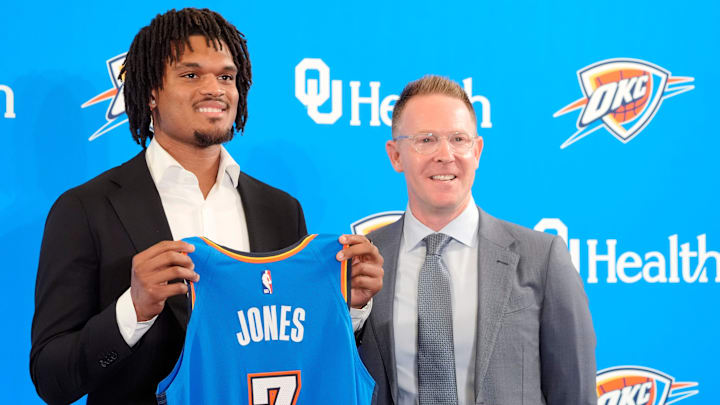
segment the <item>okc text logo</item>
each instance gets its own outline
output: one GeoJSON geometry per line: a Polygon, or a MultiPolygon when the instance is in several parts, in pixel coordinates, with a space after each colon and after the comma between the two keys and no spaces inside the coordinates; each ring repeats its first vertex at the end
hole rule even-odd
{"type": "Polygon", "coordinates": [[[580,86],[584,96],[556,112],[552,117],[557,117],[582,107],[577,123],[578,130],[561,145],[562,149],[603,127],[623,143],[627,143],[640,133],[649,123],[657,112],[662,100],[694,89],[694,85],[671,86],[694,81],[693,77],[672,77],[669,71],[645,61],[634,59],[608,59],[583,68],[577,72],[580,86]]]}
{"type": "Polygon", "coordinates": [[[108,99],[112,100],[106,112],[106,123],[97,130],[89,137],[89,142],[108,132],[129,120],[127,118],[120,120],[121,117],[125,115],[125,106],[123,92],[123,83],[118,79],[119,73],[124,63],[126,54],[125,52],[110,59],[106,62],[113,87],[87,101],[80,108],[85,108],[108,99]]]}
{"type": "Polygon", "coordinates": [[[6,85],[0,85],[0,92],[3,92],[5,95],[5,109],[4,118],[16,118],[14,110],[14,93],[10,87],[6,85]]]}
{"type": "Polygon", "coordinates": [[[654,369],[637,366],[620,366],[602,370],[597,373],[596,384],[598,399],[598,405],[668,405],[697,394],[698,390],[687,390],[689,388],[698,386],[698,382],[675,382],[673,377],[654,369]]]}
{"type": "MultiPolygon", "coordinates": [[[[318,124],[334,124],[343,114],[342,94],[343,90],[342,80],[330,80],[330,68],[320,58],[304,58],[295,68],[295,96],[301,103],[307,107],[307,112],[311,119],[318,124]],[[320,112],[319,108],[329,100],[331,108],[329,112],[320,112]],[[307,78],[309,71],[317,72],[317,78],[307,78]]],[[[361,81],[349,81],[351,96],[351,118],[349,122],[351,126],[360,126],[360,104],[369,104],[371,109],[370,126],[380,126],[381,122],[387,126],[391,126],[391,115],[395,102],[400,98],[396,95],[388,95],[380,101],[380,95],[379,91],[381,83],[377,81],[370,81],[370,96],[360,97],[361,81]]],[[[464,89],[472,103],[479,102],[481,106],[480,123],[480,128],[492,128],[490,114],[491,108],[489,100],[481,95],[472,96],[472,78],[467,78],[462,81],[464,89]]]]}

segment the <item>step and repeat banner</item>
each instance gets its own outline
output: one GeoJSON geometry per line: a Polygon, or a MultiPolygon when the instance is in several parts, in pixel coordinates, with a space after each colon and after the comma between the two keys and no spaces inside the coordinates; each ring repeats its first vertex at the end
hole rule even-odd
{"type": "Polygon", "coordinates": [[[407,195],[402,175],[393,171],[384,150],[394,104],[405,83],[430,73],[446,76],[460,83],[473,101],[485,146],[473,189],[475,201],[491,214],[532,228],[562,235],[586,287],[597,336],[599,404],[715,404],[719,402],[720,318],[717,307],[720,284],[720,195],[718,117],[720,34],[720,7],[711,2],[634,1],[617,3],[560,1],[536,2],[292,2],[282,5],[249,1],[193,3],[184,2],[62,3],[42,1],[35,3],[9,1],[0,6],[0,174],[0,244],[5,252],[1,382],[9,403],[39,403],[28,370],[35,276],[44,221],[51,205],[61,193],[134,156],[141,150],[130,137],[118,72],[133,36],[159,12],[189,6],[211,7],[233,23],[247,36],[253,72],[246,132],[226,145],[242,170],[297,197],[304,206],[309,232],[359,233],[392,219],[406,207],[407,195]]]}

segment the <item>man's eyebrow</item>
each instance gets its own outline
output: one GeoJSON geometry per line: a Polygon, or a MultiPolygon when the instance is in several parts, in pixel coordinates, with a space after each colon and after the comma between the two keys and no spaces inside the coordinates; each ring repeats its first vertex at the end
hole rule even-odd
{"type": "MultiPolygon", "coordinates": [[[[195,62],[185,62],[181,63],[178,63],[173,66],[174,70],[179,70],[189,68],[200,68],[203,66],[199,63],[195,62]]],[[[238,70],[236,66],[234,65],[225,65],[222,70],[228,72],[237,72],[238,70]]]]}

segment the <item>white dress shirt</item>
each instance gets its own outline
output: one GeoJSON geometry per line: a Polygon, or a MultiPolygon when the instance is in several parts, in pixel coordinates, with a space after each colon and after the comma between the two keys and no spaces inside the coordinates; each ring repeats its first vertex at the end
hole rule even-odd
{"type": "MultiPolygon", "coordinates": [[[[474,383],[476,343],[477,312],[478,308],[477,289],[478,238],[479,212],[472,198],[461,214],[439,231],[453,237],[443,253],[442,258],[450,273],[453,332],[457,388],[459,404],[473,404],[475,400],[474,383]]],[[[435,232],[416,219],[408,206],[405,214],[403,232],[398,259],[393,312],[394,343],[398,378],[398,405],[414,405],[418,403],[417,394],[418,390],[417,367],[418,283],[419,273],[425,260],[426,248],[423,240],[426,236],[435,232]]]]}
{"type": "MultiPolygon", "coordinates": [[[[193,173],[185,169],[153,138],[146,150],[145,156],[151,176],[159,193],[165,214],[174,240],[197,236],[204,236],[221,245],[240,251],[249,251],[248,231],[241,199],[237,189],[240,167],[222,145],[216,182],[205,199],[200,189],[198,180],[193,173]]],[[[156,317],[148,321],[138,323],[129,288],[118,300],[116,307],[116,316],[121,334],[129,346],[134,346],[153,324],[156,317]]]]}
{"type": "MultiPolygon", "coordinates": [[[[151,176],[159,193],[165,214],[174,240],[197,236],[203,236],[223,246],[236,250],[246,252],[250,251],[247,225],[240,195],[237,190],[240,167],[225,149],[221,145],[220,163],[215,183],[205,199],[200,189],[198,180],[193,173],[185,169],[153,138],[146,150],[145,156],[151,176]]],[[[157,317],[143,322],[138,322],[129,288],[118,300],[116,307],[116,318],[121,335],[129,346],[136,344],[152,325],[157,317]]],[[[358,330],[370,314],[372,300],[365,308],[350,310],[354,330],[358,330]]]]}

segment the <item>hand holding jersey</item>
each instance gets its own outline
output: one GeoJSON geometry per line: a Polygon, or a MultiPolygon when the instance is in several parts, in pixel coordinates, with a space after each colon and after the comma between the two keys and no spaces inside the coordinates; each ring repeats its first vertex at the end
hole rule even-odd
{"type": "Polygon", "coordinates": [[[150,320],[160,313],[163,309],[167,298],[176,295],[186,294],[188,290],[187,285],[182,282],[170,282],[179,279],[195,282],[199,281],[199,275],[193,271],[194,265],[187,253],[193,252],[195,248],[192,244],[182,241],[162,241],[135,255],[132,260],[131,285],[131,295],[138,322],[150,320]]]}
{"type": "Polygon", "coordinates": [[[351,290],[351,307],[356,308],[363,308],[375,294],[381,290],[383,283],[383,259],[378,250],[365,236],[359,235],[342,235],[339,239],[340,244],[347,245],[335,258],[340,261],[352,258],[351,290]]]}
{"type": "MultiPolygon", "coordinates": [[[[171,281],[180,279],[195,282],[199,281],[199,275],[194,272],[194,265],[191,258],[186,254],[195,251],[193,245],[183,241],[162,241],[139,253],[133,257],[131,279],[131,295],[138,322],[150,320],[161,312],[167,299],[172,296],[187,294],[188,288],[185,283],[171,281]]],[[[340,244],[347,245],[336,256],[338,261],[352,259],[351,292],[351,307],[356,308],[363,308],[382,287],[383,270],[382,269],[383,259],[377,248],[362,235],[342,235],[339,239],[340,244]]]]}

